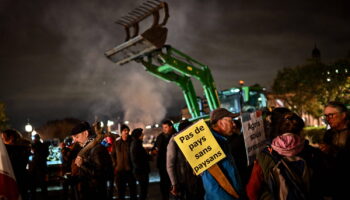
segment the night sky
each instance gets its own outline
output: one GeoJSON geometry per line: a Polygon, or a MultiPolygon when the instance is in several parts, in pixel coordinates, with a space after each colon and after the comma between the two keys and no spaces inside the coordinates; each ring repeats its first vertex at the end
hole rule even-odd
{"type": "MultiPolygon", "coordinates": [[[[0,0],[0,101],[6,104],[11,125],[22,131],[28,119],[36,127],[43,125],[46,121],[74,117],[92,122],[95,118],[140,121],[147,123],[159,122],[166,116],[178,116],[185,103],[180,89],[174,84],[163,82],[144,71],[143,66],[134,62],[121,66],[115,65],[104,56],[105,51],[122,43],[125,37],[123,28],[113,22],[142,3],[142,0],[77,0],[73,1],[63,0],[0,0]]],[[[269,89],[277,72],[281,68],[304,64],[311,56],[311,52],[315,45],[320,49],[322,62],[328,63],[346,56],[350,49],[350,3],[346,0],[321,1],[317,0],[299,1],[282,1],[272,0],[268,1],[200,0],[173,0],[168,2],[170,10],[170,16],[167,27],[169,31],[167,43],[210,67],[218,90],[225,89],[238,85],[239,80],[245,80],[246,86],[257,83],[269,89]]],[[[198,96],[203,93],[197,80],[194,80],[198,96]]]]}

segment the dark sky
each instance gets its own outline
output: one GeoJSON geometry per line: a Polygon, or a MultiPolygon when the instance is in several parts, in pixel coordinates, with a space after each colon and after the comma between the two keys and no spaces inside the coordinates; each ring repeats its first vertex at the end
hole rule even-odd
{"type": "MultiPolygon", "coordinates": [[[[22,131],[28,118],[35,126],[40,126],[49,120],[61,119],[67,117],[74,117],[92,121],[96,115],[100,118],[109,117],[113,118],[141,120],[147,123],[157,122],[167,115],[179,115],[181,108],[186,105],[179,88],[173,84],[162,81],[145,72],[141,64],[133,63],[122,66],[117,66],[104,57],[105,51],[123,42],[125,36],[122,28],[113,22],[143,2],[139,0],[77,0],[73,1],[63,0],[0,0],[0,100],[6,104],[11,124],[22,131]]],[[[200,0],[173,0],[168,2],[170,9],[170,16],[167,26],[169,30],[167,43],[210,67],[218,90],[225,89],[235,86],[241,78],[248,85],[259,83],[269,89],[278,70],[285,67],[303,64],[310,56],[315,44],[320,48],[322,60],[327,63],[346,56],[350,49],[350,3],[346,0],[321,1],[317,0],[299,1],[292,0],[282,1],[272,0],[268,1],[200,0]]],[[[203,95],[199,85],[194,79],[198,95],[203,95]]]]}

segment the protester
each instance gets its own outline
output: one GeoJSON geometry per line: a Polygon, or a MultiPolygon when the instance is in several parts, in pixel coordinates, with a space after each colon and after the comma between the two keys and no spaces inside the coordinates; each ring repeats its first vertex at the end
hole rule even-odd
{"type": "MultiPolygon", "coordinates": [[[[174,139],[174,137],[179,133],[175,133],[171,138],[167,147],[167,171],[172,185],[170,191],[171,195],[175,196],[176,199],[181,200],[200,200],[204,199],[204,191],[203,184],[200,177],[195,175],[191,167],[187,161],[184,155],[179,148],[174,139]]],[[[187,120],[182,120],[179,125],[179,132],[180,132],[193,124],[187,120]]]]}
{"type": "Polygon", "coordinates": [[[266,123],[264,124],[265,128],[266,137],[268,141],[268,143],[270,143],[273,141],[270,141],[278,135],[274,135],[274,134],[279,131],[274,130],[279,126],[276,125],[279,121],[286,113],[290,113],[291,111],[290,109],[283,107],[276,107],[278,108],[274,108],[271,112],[268,112],[265,121],[266,123]]]}
{"type": "Polygon", "coordinates": [[[143,136],[144,136],[142,128],[137,128],[132,131],[131,137],[132,135],[131,150],[131,158],[133,166],[133,173],[139,183],[140,188],[139,199],[143,200],[147,199],[149,182],[149,175],[150,171],[149,160],[149,156],[147,152],[143,147],[142,145],[143,141],[143,136]]]}
{"type": "Polygon", "coordinates": [[[1,183],[0,192],[0,199],[5,199],[3,200],[12,199],[21,199],[21,195],[17,184],[15,175],[13,171],[11,161],[7,152],[5,145],[1,139],[0,142],[0,185],[1,183]]]}
{"type": "MultiPolygon", "coordinates": [[[[223,108],[219,108],[213,111],[212,110],[210,117],[211,131],[223,151],[226,155],[226,157],[217,163],[220,168],[233,187],[240,197],[242,197],[244,192],[241,183],[240,177],[232,155],[228,146],[228,138],[234,133],[235,125],[232,119],[239,115],[234,114],[223,108]]],[[[205,200],[211,200],[215,199],[226,200],[237,199],[225,191],[218,183],[210,173],[207,170],[202,173],[202,178],[203,184],[205,191],[205,200]]]]}
{"type": "Polygon", "coordinates": [[[32,160],[29,164],[29,170],[32,181],[33,179],[33,184],[31,184],[31,190],[32,198],[34,199],[36,195],[36,188],[39,187],[41,188],[41,193],[44,199],[48,197],[47,184],[48,173],[47,162],[47,158],[49,154],[49,152],[48,145],[41,142],[41,139],[38,133],[34,136],[34,140],[32,146],[32,151],[33,153],[32,160]]]}
{"type": "Polygon", "coordinates": [[[63,198],[65,199],[69,199],[70,197],[74,199],[79,196],[78,193],[76,185],[77,185],[78,181],[78,177],[79,175],[77,169],[75,174],[72,171],[72,165],[74,168],[74,161],[78,154],[78,152],[83,148],[78,144],[80,143],[73,143],[73,139],[69,136],[64,139],[64,140],[60,145],[61,150],[62,170],[63,198]]]}
{"type": "Polygon", "coordinates": [[[329,102],[325,107],[324,114],[326,121],[330,127],[326,132],[324,136],[324,144],[322,147],[324,151],[335,156],[340,152],[345,151],[349,151],[350,143],[350,134],[349,136],[350,130],[350,117],[347,109],[345,105],[339,102],[329,102]]]}
{"type": "Polygon", "coordinates": [[[167,150],[167,146],[171,137],[175,132],[175,130],[173,126],[173,123],[169,120],[163,120],[162,123],[162,133],[161,133],[157,136],[155,144],[153,148],[153,152],[155,152],[157,156],[157,167],[159,171],[160,181],[160,188],[162,196],[162,200],[168,200],[169,198],[169,193],[171,185],[169,177],[167,172],[166,165],[167,150]]]}
{"type": "Polygon", "coordinates": [[[329,156],[328,174],[330,185],[330,196],[334,199],[342,199],[346,196],[348,196],[347,192],[350,188],[347,184],[342,184],[350,179],[350,115],[348,110],[345,105],[339,102],[329,102],[324,109],[324,115],[327,123],[330,127],[330,129],[326,131],[324,136],[323,143],[319,148],[329,156]]]}
{"type": "MultiPolygon", "coordinates": [[[[66,173],[70,173],[71,171],[71,164],[73,159],[71,155],[71,146],[73,141],[71,137],[68,137],[64,139],[64,141],[59,144],[59,146],[61,153],[61,161],[62,163],[61,168],[61,175],[63,175],[66,173]]],[[[74,158],[75,159],[76,155],[74,158]]]]}
{"type": "Polygon", "coordinates": [[[107,150],[100,143],[95,141],[93,132],[91,128],[89,123],[83,121],[74,127],[71,132],[72,137],[75,142],[80,144],[82,148],[78,154],[74,162],[75,166],[78,167],[79,185],[78,184],[79,192],[79,199],[85,200],[86,199],[107,199],[107,182],[113,174],[112,162],[107,150]]]}
{"type": "MultiPolygon", "coordinates": [[[[115,166],[115,138],[110,133],[105,131],[105,127],[102,121],[98,121],[94,123],[93,123],[92,127],[96,135],[96,140],[101,143],[104,147],[106,147],[110,155],[112,160],[113,166],[115,166]]],[[[114,190],[114,176],[109,180],[108,181],[108,197],[109,199],[113,198],[114,190]]]]}
{"type": "Polygon", "coordinates": [[[23,200],[27,200],[29,198],[28,193],[28,189],[29,173],[27,169],[26,168],[29,161],[30,149],[30,143],[24,142],[22,141],[24,140],[21,135],[17,130],[13,129],[6,129],[8,130],[4,130],[1,134],[2,139],[4,143],[10,159],[15,176],[18,187],[23,200]]]}
{"type": "MultiPolygon", "coordinates": [[[[271,144],[266,147],[258,154],[246,189],[247,195],[250,200],[261,199],[322,199],[322,191],[320,190],[324,184],[324,179],[322,179],[324,171],[322,167],[323,165],[323,159],[322,152],[310,146],[307,141],[300,137],[300,134],[304,126],[303,120],[297,115],[290,111],[283,110],[283,112],[277,111],[271,122],[271,130],[273,130],[270,135],[273,136],[271,144]],[[274,170],[281,159],[290,170],[294,178],[286,176],[278,177],[280,178],[287,181],[271,181],[276,172],[274,170]],[[291,183],[295,183],[295,185],[288,185],[291,183]],[[301,189],[296,193],[297,189],[301,189]]],[[[284,164],[282,169],[278,168],[281,174],[288,174],[284,164]]]]}
{"type": "Polygon", "coordinates": [[[126,190],[126,186],[127,184],[129,188],[130,196],[131,200],[135,200],[137,198],[136,193],[136,181],[134,177],[132,172],[133,168],[131,160],[131,155],[130,151],[131,139],[129,136],[130,129],[127,125],[123,124],[121,127],[121,139],[119,139],[116,143],[116,153],[115,174],[116,184],[117,186],[119,199],[123,200],[125,197],[126,190]]]}

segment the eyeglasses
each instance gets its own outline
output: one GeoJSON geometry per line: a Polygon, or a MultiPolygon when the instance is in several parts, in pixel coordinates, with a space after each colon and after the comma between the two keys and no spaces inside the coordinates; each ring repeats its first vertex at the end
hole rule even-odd
{"type": "Polygon", "coordinates": [[[334,116],[335,115],[339,113],[340,112],[338,112],[334,113],[324,114],[323,116],[326,118],[332,119],[334,116]]]}

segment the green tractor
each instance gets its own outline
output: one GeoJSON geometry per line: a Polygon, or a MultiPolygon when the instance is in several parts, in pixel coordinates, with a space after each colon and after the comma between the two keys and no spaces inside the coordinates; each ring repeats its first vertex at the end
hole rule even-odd
{"type": "Polygon", "coordinates": [[[192,120],[203,118],[207,118],[209,112],[219,107],[224,107],[232,112],[237,113],[244,111],[251,111],[266,107],[267,101],[262,89],[258,89],[244,86],[221,91],[217,91],[214,80],[209,67],[199,62],[182,52],[169,45],[165,44],[168,30],[165,26],[169,17],[168,3],[155,0],[149,0],[120,19],[116,23],[123,26],[126,32],[126,41],[123,43],[105,52],[106,57],[118,65],[123,65],[131,61],[135,61],[142,64],[146,71],[163,80],[169,82],[173,82],[181,88],[192,120]],[[198,100],[191,78],[192,77],[200,81],[204,91],[205,100],[198,100]],[[139,23],[151,16],[153,17],[153,22],[150,28],[139,34],[139,23]],[[161,15],[163,18],[160,23],[161,15]]]}

